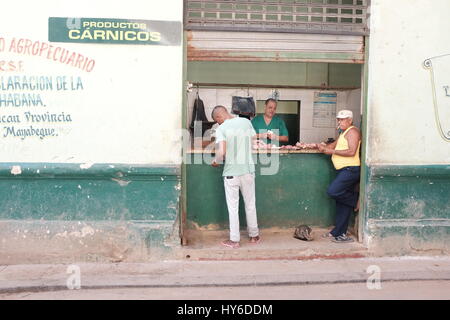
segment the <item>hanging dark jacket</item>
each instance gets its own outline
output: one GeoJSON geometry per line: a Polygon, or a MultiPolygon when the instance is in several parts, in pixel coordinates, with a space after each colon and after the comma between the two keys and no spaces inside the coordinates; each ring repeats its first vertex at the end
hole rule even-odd
{"type": "Polygon", "coordinates": [[[192,117],[191,126],[190,124],[190,129],[194,129],[195,123],[195,121],[208,122],[210,121],[206,117],[204,104],[203,102],[200,98],[196,98],[194,102],[192,117]]]}

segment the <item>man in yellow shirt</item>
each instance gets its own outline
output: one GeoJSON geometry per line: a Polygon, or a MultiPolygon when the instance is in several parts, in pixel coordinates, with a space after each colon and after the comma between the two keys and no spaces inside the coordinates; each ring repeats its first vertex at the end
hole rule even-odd
{"type": "Polygon", "coordinates": [[[328,233],[323,237],[331,237],[333,242],[342,243],[354,242],[354,240],[346,235],[351,214],[353,210],[357,205],[359,194],[355,189],[360,179],[360,160],[359,153],[361,141],[361,135],[359,130],[353,124],[353,113],[349,110],[341,110],[337,115],[337,121],[342,132],[337,141],[329,145],[316,145],[323,154],[332,155],[332,161],[337,173],[335,180],[329,186],[327,191],[328,195],[336,201],[336,220],[335,227],[328,233]]]}

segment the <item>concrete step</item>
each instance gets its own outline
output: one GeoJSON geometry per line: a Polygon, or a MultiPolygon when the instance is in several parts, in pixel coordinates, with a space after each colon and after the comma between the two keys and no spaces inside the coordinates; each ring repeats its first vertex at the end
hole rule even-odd
{"type": "Polygon", "coordinates": [[[355,237],[351,235],[355,240],[353,243],[334,243],[329,239],[325,239],[320,236],[330,230],[321,228],[313,228],[313,241],[301,241],[293,237],[294,229],[284,229],[273,228],[269,229],[261,229],[260,234],[262,241],[258,244],[251,244],[245,232],[241,232],[241,237],[240,248],[236,249],[226,248],[219,243],[228,238],[229,234],[227,230],[214,231],[206,230],[187,230],[188,245],[177,250],[176,254],[178,258],[202,261],[227,260],[301,260],[324,259],[360,258],[368,256],[368,251],[362,244],[357,242],[355,237]]]}

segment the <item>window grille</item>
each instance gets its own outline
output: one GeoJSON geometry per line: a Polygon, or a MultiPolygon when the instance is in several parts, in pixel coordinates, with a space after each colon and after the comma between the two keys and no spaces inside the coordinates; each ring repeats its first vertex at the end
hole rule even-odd
{"type": "Polygon", "coordinates": [[[284,32],[365,35],[369,34],[368,25],[370,0],[184,0],[185,30],[240,31],[284,32]]]}

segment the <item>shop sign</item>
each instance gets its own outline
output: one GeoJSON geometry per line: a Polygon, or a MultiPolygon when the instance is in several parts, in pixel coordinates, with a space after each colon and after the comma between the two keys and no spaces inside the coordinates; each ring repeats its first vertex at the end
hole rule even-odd
{"type": "Polygon", "coordinates": [[[175,21],[130,20],[126,19],[86,18],[49,17],[49,30],[48,34],[50,42],[88,43],[105,44],[123,44],[146,45],[179,46],[181,42],[182,27],[181,22],[175,21]]]}

